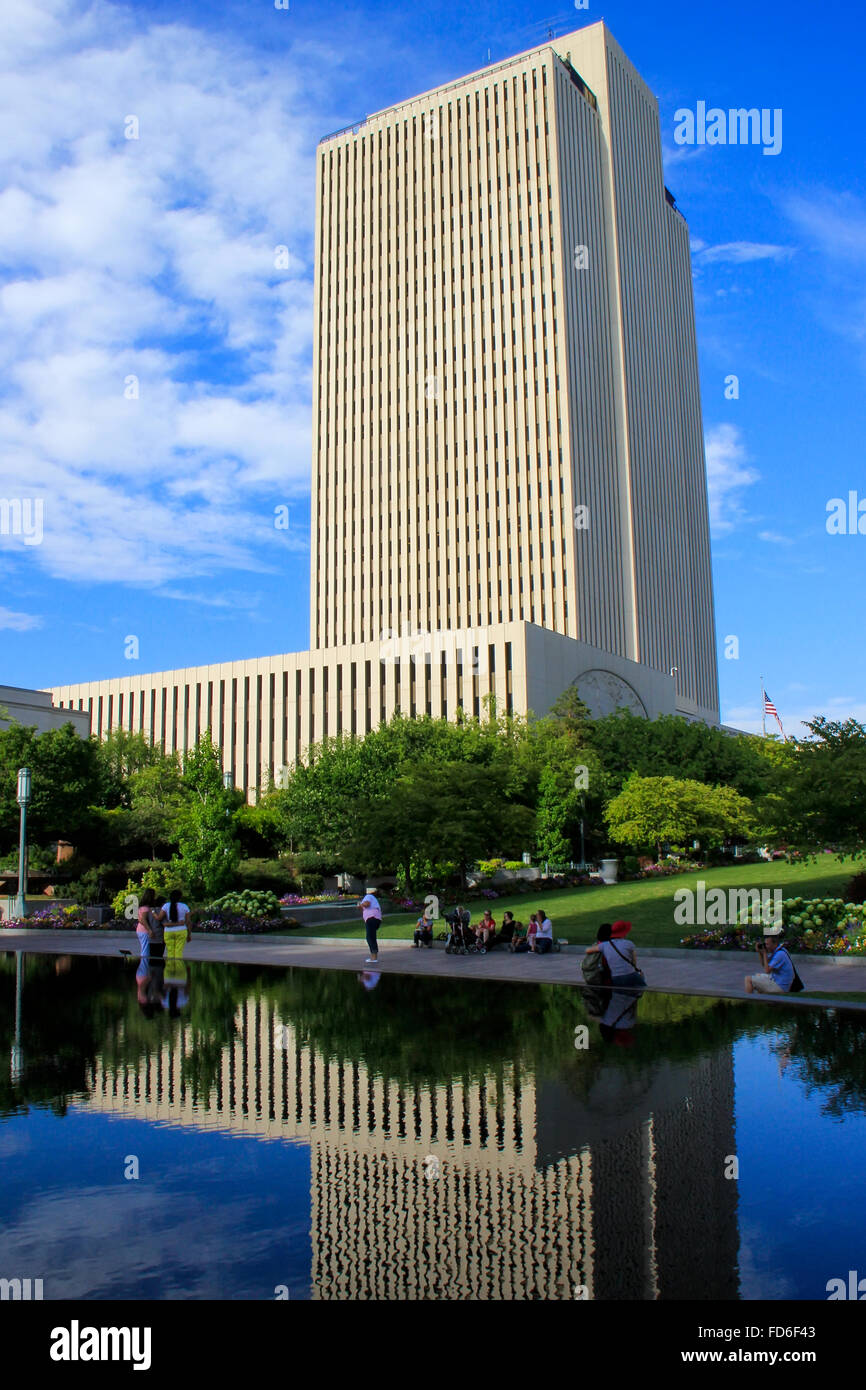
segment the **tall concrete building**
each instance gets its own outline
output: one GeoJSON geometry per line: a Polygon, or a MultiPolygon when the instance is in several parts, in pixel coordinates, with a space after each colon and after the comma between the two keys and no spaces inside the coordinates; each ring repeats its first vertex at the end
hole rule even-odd
{"type": "Polygon", "coordinates": [[[459,705],[475,714],[489,691],[507,708],[542,712],[572,682],[596,714],[624,705],[649,716],[667,712],[718,723],[718,694],[706,480],[687,225],[664,184],[657,101],[604,25],[598,23],[387,109],[323,140],[318,149],[314,345],[310,652],[56,688],[62,703],[92,710],[94,733],[122,724],[183,750],[210,724],[238,783],[252,791],[291,766],[313,741],[346,730],[363,734],[395,711],[452,716],[459,705]]]}

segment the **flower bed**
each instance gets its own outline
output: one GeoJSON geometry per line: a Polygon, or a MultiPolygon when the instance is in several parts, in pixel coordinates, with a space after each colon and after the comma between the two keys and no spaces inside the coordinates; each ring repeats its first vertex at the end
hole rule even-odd
{"type": "Polygon", "coordinates": [[[283,931],[287,929],[297,928],[300,924],[293,918],[280,915],[276,917],[263,917],[228,912],[212,914],[204,917],[195,924],[194,931],[208,934],[264,934],[283,931]]]}
{"type": "Polygon", "coordinates": [[[73,905],[66,908],[51,907],[39,908],[24,918],[13,918],[5,920],[0,924],[3,928],[46,930],[59,930],[80,929],[103,930],[116,929],[116,923],[111,922],[100,924],[88,921],[84,909],[77,905],[73,905]]]}
{"type": "MultiPolygon", "coordinates": [[[[809,899],[794,897],[782,901],[782,922],[786,944],[795,952],[838,955],[866,953],[866,904],[847,903],[837,898],[809,899]]],[[[681,945],[691,949],[750,949],[762,934],[763,920],[759,915],[742,912],[736,925],[711,926],[681,939],[681,945]]]]}
{"type": "Polygon", "coordinates": [[[364,894],[335,894],[301,895],[293,893],[287,893],[280,898],[280,904],[287,906],[303,906],[335,902],[350,902],[355,898],[361,899],[364,894]]]}

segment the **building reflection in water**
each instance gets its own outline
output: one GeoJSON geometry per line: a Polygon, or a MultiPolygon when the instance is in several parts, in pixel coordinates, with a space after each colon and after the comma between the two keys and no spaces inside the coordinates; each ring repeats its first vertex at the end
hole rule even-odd
{"type": "MultiPolygon", "coordinates": [[[[594,1067],[583,1095],[557,1077],[537,1077],[510,1064],[482,1079],[409,1087],[371,1073],[362,1060],[328,1061],[254,992],[238,1007],[236,1038],[223,1048],[209,1094],[196,1094],[183,1077],[183,1063],[193,1043],[190,1026],[181,1018],[173,1038],[133,1065],[108,1065],[100,1055],[90,1069],[88,1107],[157,1123],[309,1144],[311,1156],[312,1297],[326,1299],[728,1299],[738,1298],[737,1184],[724,1178],[725,1158],[735,1152],[733,1057],[730,1041],[685,1062],[664,1059],[631,1069],[607,1061],[594,1067]]],[[[629,1018],[608,1041],[622,1044],[629,1018]]]]}

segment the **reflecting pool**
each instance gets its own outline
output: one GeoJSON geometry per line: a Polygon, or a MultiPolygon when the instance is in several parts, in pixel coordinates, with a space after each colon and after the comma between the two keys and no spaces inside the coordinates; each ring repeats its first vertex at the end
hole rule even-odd
{"type": "Polygon", "coordinates": [[[194,963],[170,974],[120,959],[0,954],[0,1161],[0,1279],[42,1279],[44,1299],[722,1299],[827,1298],[828,1281],[866,1270],[866,1016],[859,1013],[678,996],[597,994],[563,986],[194,963]]]}

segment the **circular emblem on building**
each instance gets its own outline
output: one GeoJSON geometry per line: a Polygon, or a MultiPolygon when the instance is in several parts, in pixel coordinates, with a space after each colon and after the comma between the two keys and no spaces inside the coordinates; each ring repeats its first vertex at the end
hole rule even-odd
{"type": "Polygon", "coordinates": [[[600,718],[612,713],[621,708],[625,708],[637,716],[648,717],[647,710],[637,692],[624,680],[612,672],[601,669],[591,669],[578,676],[572,683],[581,699],[586,704],[594,718],[600,718]]]}

